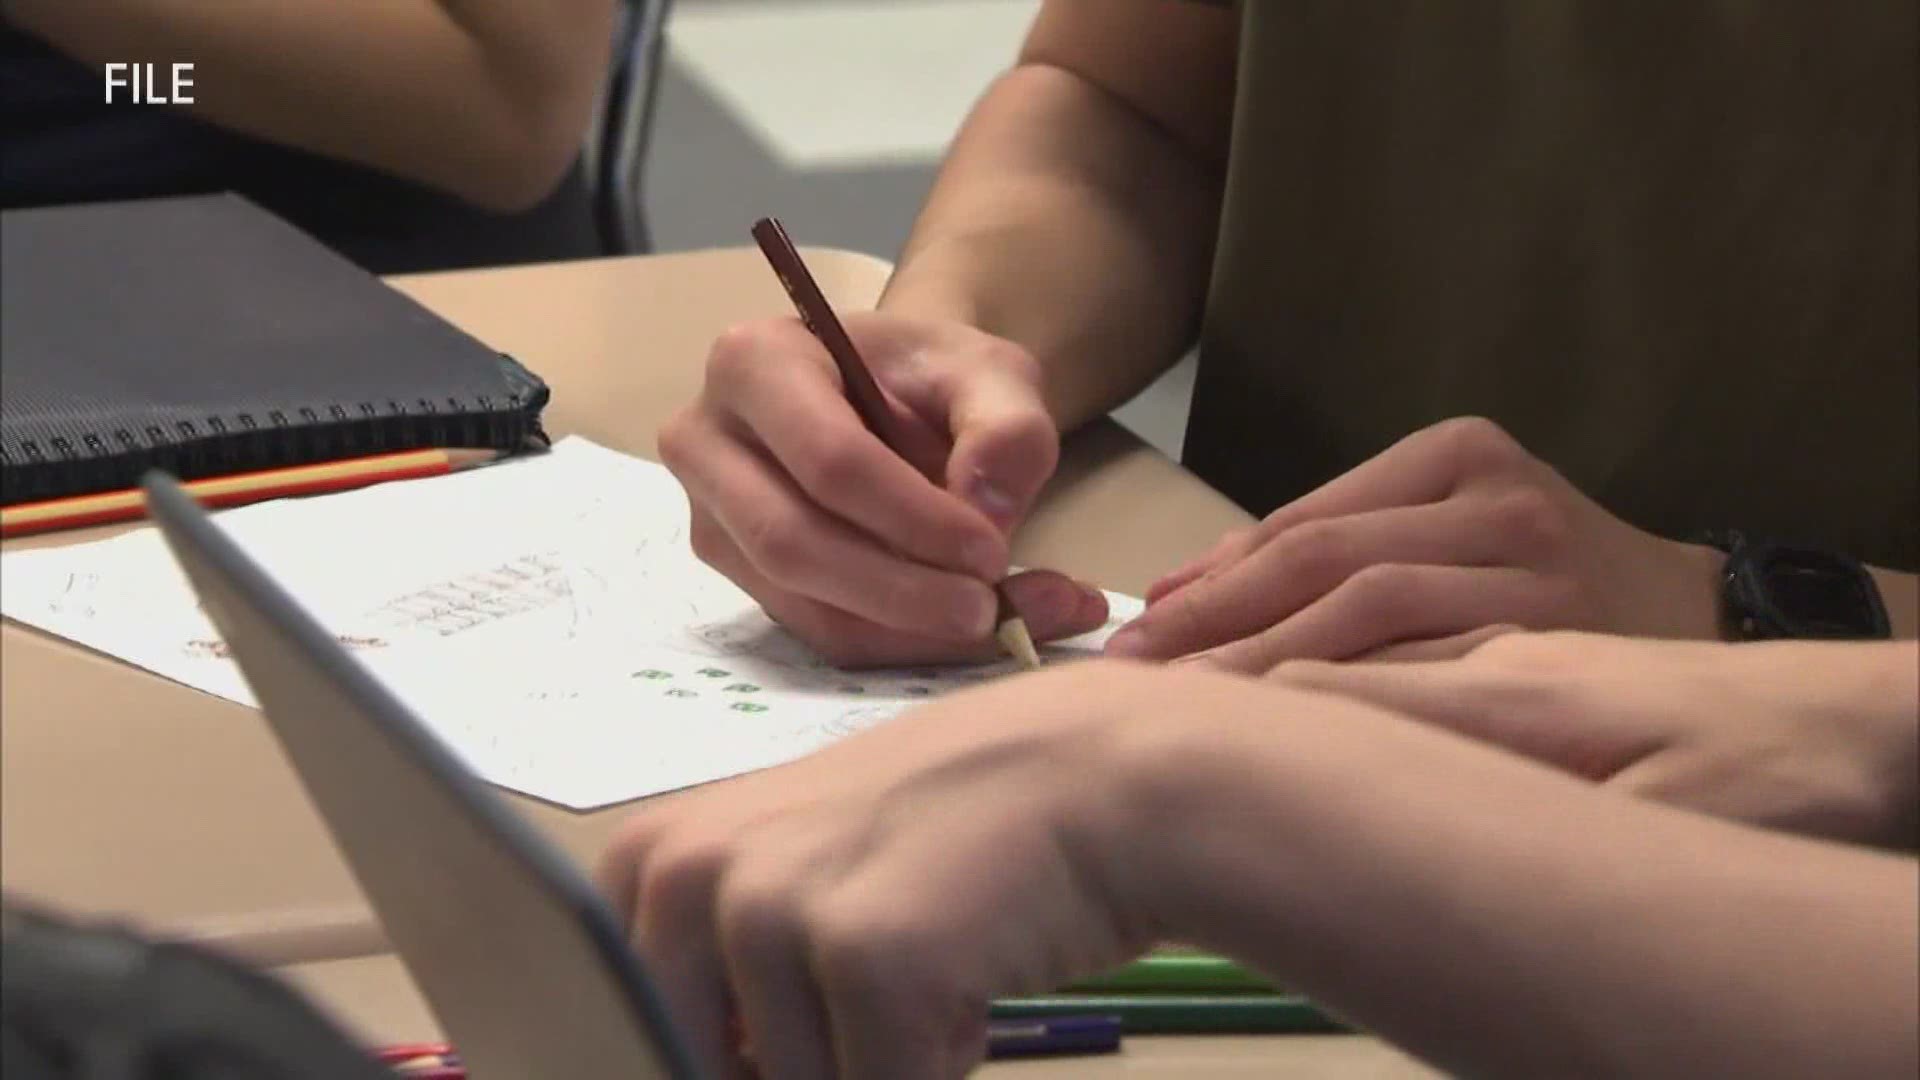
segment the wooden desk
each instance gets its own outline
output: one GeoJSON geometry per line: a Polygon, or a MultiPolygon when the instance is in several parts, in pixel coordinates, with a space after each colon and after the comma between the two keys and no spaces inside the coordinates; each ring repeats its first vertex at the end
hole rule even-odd
{"type": "MultiPolygon", "coordinates": [[[[1440,1075],[1376,1039],[1350,1035],[1292,1035],[1288,1036],[1139,1036],[1128,1038],[1120,1055],[990,1063],[976,1074],[986,1080],[1017,1080],[1022,1077],[1148,1080],[1282,1076],[1302,1078],[1335,1076],[1352,1080],[1409,1080],[1440,1075]]],[[[439,1040],[439,1028],[398,959],[390,955],[304,963],[280,969],[277,973],[319,1003],[350,1032],[370,1045],[439,1040]]]]}
{"type": "MultiPolygon", "coordinates": [[[[0,886],[66,912],[120,916],[150,927],[213,937],[269,962],[386,951],[383,941],[342,861],[256,712],[165,681],[9,622],[0,645],[0,886]]],[[[792,309],[759,254],[739,250],[401,278],[394,283],[481,339],[522,359],[554,387],[547,422],[554,435],[578,433],[621,450],[652,456],[659,423],[698,390],[708,343],[731,322],[792,309]]],[[[1228,502],[1109,422],[1073,439],[1059,476],[1018,543],[1018,559],[1062,568],[1109,587],[1133,591],[1246,518],[1228,502]]],[[[591,861],[623,815],[618,807],[581,815],[513,796],[514,803],[576,859],[591,861]]],[[[857,309],[873,303],[889,268],[867,256],[816,250],[808,260],[835,304],[857,309]]],[[[25,542],[65,544],[104,534],[96,531],[25,542]]]]}
{"type": "MultiPolygon", "coordinates": [[[[436,1028],[401,966],[391,956],[343,862],[258,715],[8,622],[0,633],[0,888],[70,913],[120,917],[148,927],[215,938],[284,971],[365,1037],[383,1041],[430,1037],[436,1028]]],[[[740,250],[402,278],[394,283],[476,336],[521,358],[553,385],[549,429],[651,457],[657,425],[697,390],[708,342],[729,323],[790,308],[757,253],[740,250]]],[[[1248,519],[1224,499],[1114,425],[1102,422],[1071,440],[1059,474],[1016,545],[1016,557],[1136,594],[1158,574],[1248,519]]],[[[1349,1036],[1261,1038],[1136,1039],[1124,1058],[996,1065],[989,1075],[1231,1076],[1301,1069],[1301,1075],[1419,1076],[1417,1067],[1374,1040],[1349,1036]]],[[[579,815],[511,795],[513,804],[578,860],[591,861],[624,813],[619,807],[579,815]]],[[[809,262],[836,305],[869,306],[884,281],[887,266],[862,255],[810,251],[809,262]]],[[[105,534],[96,530],[28,543],[68,543],[105,534]]]]}

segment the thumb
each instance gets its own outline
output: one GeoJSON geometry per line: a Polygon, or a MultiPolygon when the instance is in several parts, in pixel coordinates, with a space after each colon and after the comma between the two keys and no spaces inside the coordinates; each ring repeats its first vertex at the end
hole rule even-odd
{"type": "Polygon", "coordinates": [[[1059,435],[1036,385],[1010,372],[982,369],[955,386],[946,411],[953,448],[947,461],[947,488],[984,513],[1004,533],[1009,533],[1025,516],[1058,463],[1059,435]]]}

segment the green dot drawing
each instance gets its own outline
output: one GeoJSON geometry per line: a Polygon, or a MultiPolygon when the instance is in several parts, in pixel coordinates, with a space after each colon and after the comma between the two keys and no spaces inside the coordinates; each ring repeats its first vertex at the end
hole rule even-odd
{"type": "Polygon", "coordinates": [[[904,691],[907,694],[913,696],[929,696],[931,692],[930,688],[923,686],[907,686],[904,691]]]}
{"type": "Polygon", "coordinates": [[[729,706],[732,710],[750,713],[756,713],[768,711],[768,707],[759,703],[742,701],[744,702],[735,702],[729,706]]]}
{"type": "Polygon", "coordinates": [[[728,692],[747,693],[753,693],[758,692],[761,688],[754,684],[742,682],[728,685],[723,689],[728,692]]]}
{"type": "Polygon", "coordinates": [[[631,673],[633,678],[641,678],[654,680],[671,678],[672,676],[670,672],[658,669],[645,669],[631,673]]]}
{"type": "Polygon", "coordinates": [[[838,688],[839,692],[850,694],[864,694],[868,688],[859,684],[845,684],[838,688]]]}
{"type": "Polygon", "coordinates": [[[728,676],[732,673],[726,670],[713,667],[698,669],[697,674],[711,678],[723,678],[728,676]]]}
{"type": "Polygon", "coordinates": [[[697,692],[683,688],[674,687],[665,691],[665,696],[680,698],[691,698],[699,696],[697,692]]]}

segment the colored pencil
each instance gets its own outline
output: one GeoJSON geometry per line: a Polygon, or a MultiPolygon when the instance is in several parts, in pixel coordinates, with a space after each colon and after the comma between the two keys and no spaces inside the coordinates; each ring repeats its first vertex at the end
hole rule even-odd
{"type": "Polygon", "coordinates": [[[989,1014],[993,1021],[1101,1014],[1120,1017],[1125,1034],[1223,1034],[1328,1033],[1349,1030],[1337,1020],[1321,1012],[1305,998],[1291,994],[1255,993],[1211,994],[1063,994],[993,1001],[989,1014]]]}
{"type": "MultiPolygon", "coordinates": [[[[430,449],[377,455],[302,466],[255,471],[188,482],[183,485],[188,494],[208,508],[226,507],[275,498],[335,492],[390,481],[442,475],[485,464],[503,456],[501,451],[466,449],[430,449]]],[[[0,508],[0,535],[5,537],[139,519],[146,514],[144,491],[135,489],[63,498],[0,508]]]]}
{"type": "MultiPolygon", "coordinates": [[[[898,422],[873,376],[779,220],[765,217],[752,226],[752,234],[810,332],[819,340],[839,369],[851,405],[866,427],[884,444],[897,452],[907,443],[899,434],[898,422]]],[[[1026,623],[1001,587],[996,583],[997,607],[995,637],[1027,669],[1039,668],[1041,662],[1026,623]]]]}
{"type": "Polygon", "coordinates": [[[1110,1053],[1120,1051],[1123,1031],[1120,1019],[1110,1015],[1075,1015],[1016,1020],[998,1020],[989,1022],[986,1056],[991,1059],[1061,1055],[1082,1055],[1110,1053]]]}
{"type": "MultiPolygon", "coordinates": [[[[1115,1016],[1074,1014],[1031,1019],[992,1021],[988,1023],[986,1057],[993,1059],[1114,1053],[1121,1049],[1123,1031],[1120,1020],[1115,1016]]],[[[456,1052],[447,1044],[408,1044],[388,1047],[376,1051],[377,1060],[408,1080],[465,1080],[467,1074],[456,1052]]]]}
{"type": "Polygon", "coordinates": [[[1062,993],[1135,993],[1190,994],[1275,993],[1278,989],[1267,978],[1244,968],[1223,957],[1200,953],[1156,953],[1145,956],[1112,971],[1076,982],[1064,988],[1062,993]]]}

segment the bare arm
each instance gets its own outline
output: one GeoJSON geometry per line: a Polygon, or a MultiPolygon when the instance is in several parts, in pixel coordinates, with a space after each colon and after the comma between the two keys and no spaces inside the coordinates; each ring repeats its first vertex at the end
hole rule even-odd
{"type": "Polygon", "coordinates": [[[1176,358],[1191,340],[1206,284],[1231,116],[1235,31],[1232,11],[1164,0],[1047,0],[1014,70],[999,80],[975,109],[951,151],[881,306],[888,312],[959,320],[1022,344],[1041,361],[1048,408],[1063,431],[1117,406],[1176,358]]]}
{"type": "Polygon", "coordinates": [[[1209,723],[1142,756],[1148,773],[1162,782],[1127,830],[1140,877],[1121,891],[1171,896],[1154,921],[1177,936],[1249,959],[1363,1025],[1443,1065],[1479,1075],[1911,1075],[1916,1067],[1918,883],[1913,859],[1769,833],[1623,797],[1381,713],[1320,715],[1296,707],[1265,722],[1209,723]],[[1139,861],[1141,836],[1176,836],[1182,842],[1139,861]]]}
{"type": "Polygon", "coordinates": [[[195,110],[208,121],[268,140],[378,168],[446,190],[487,209],[510,210],[533,204],[551,189],[576,154],[609,54],[613,0],[343,0],[236,3],[231,0],[6,0],[7,16],[82,61],[98,65],[115,62],[195,63],[195,110]]]}

